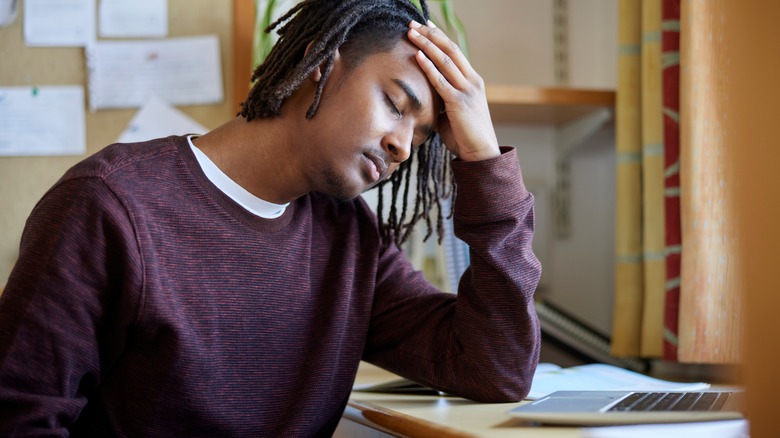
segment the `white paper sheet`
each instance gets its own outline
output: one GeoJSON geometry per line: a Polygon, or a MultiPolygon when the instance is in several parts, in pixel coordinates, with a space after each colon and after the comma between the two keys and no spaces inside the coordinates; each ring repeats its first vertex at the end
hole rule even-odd
{"type": "Polygon", "coordinates": [[[99,6],[99,32],[101,37],[166,37],[168,32],[168,0],[101,0],[99,6]]]}
{"type": "Polygon", "coordinates": [[[730,420],[726,421],[718,421],[676,424],[658,424],[586,428],[581,431],[581,438],[623,438],[627,437],[638,438],[749,438],[749,426],[747,420],[730,420]]]}
{"type": "Polygon", "coordinates": [[[117,141],[123,143],[138,142],[171,135],[200,134],[206,133],[207,129],[182,112],[157,97],[153,96],[135,115],[117,141]]]}
{"type": "Polygon", "coordinates": [[[25,0],[23,17],[25,44],[29,46],[55,46],[59,47],[84,46],[95,40],[96,0],[25,0]]]}
{"type": "Polygon", "coordinates": [[[218,37],[212,35],[206,36],[137,41],[99,41],[87,48],[87,62],[90,109],[140,107],[154,94],[173,105],[211,104],[223,101],[223,90],[218,37]]]}
{"type": "Polygon", "coordinates": [[[41,87],[0,87],[0,155],[6,156],[71,155],[79,155],[86,153],[86,133],[84,99],[84,89],[80,86],[43,86],[41,87]]]}
{"type": "Polygon", "coordinates": [[[561,390],[600,390],[604,391],[617,390],[627,390],[684,391],[703,390],[711,386],[704,382],[675,382],[654,378],[615,366],[597,363],[581,365],[565,368],[560,368],[553,364],[545,363],[537,368],[533,378],[531,390],[527,398],[535,400],[553,392],[561,390]]]}

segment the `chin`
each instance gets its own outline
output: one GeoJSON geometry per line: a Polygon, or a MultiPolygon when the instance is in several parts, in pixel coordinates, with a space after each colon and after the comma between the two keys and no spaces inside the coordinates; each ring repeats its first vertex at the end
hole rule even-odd
{"type": "Polygon", "coordinates": [[[334,198],[338,204],[347,204],[351,202],[357,198],[359,196],[355,196],[347,198],[345,197],[334,197],[334,198]]]}
{"type": "Polygon", "coordinates": [[[373,185],[368,187],[364,186],[356,187],[350,189],[346,188],[333,196],[338,199],[344,201],[349,201],[353,200],[357,198],[365,192],[369,190],[374,187],[373,185]]]}
{"type": "Polygon", "coordinates": [[[366,187],[360,184],[352,184],[349,180],[334,173],[326,173],[325,176],[326,189],[321,192],[333,197],[340,202],[347,202],[356,198],[364,191],[372,187],[366,187]]]}

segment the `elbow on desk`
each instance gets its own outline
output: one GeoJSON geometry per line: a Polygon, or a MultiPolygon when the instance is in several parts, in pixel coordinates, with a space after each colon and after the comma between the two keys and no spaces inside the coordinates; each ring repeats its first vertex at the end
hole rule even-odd
{"type": "MultiPolygon", "coordinates": [[[[488,403],[503,403],[518,402],[524,400],[530,392],[533,378],[539,359],[541,344],[541,334],[538,330],[533,330],[526,337],[518,336],[519,342],[513,347],[508,346],[502,351],[494,350],[494,359],[486,362],[480,361],[482,365],[471,368],[478,370],[482,396],[472,400],[488,403]]],[[[479,363],[473,357],[469,360],[472,364],[479,363]]]]}
{"type": "Polygon", "coordinates": [[[473,393],[460,395],[463,397],[481,403],[506,403],[519,402],[526,398],[531,388],[531,377],[534,370],[533,368],[528,372],[515,372],[501,373],[489,376],[482,374],[481,383],[474,388],[473,393]]]}
{"type": "Polygon", "coordinates": [[[528,385],[510,385],[498,387],[494,386],[490,391],[483,391],[477,394],[471,396],[465,395],[462,397],[481,403],[512,403],[522,401],[527,396],[530,391],[530,384],[528,385]]]}
{"type": "Polygon", "coordinates": [[[540,336],[536,336],[533,341],[529,343],[531,347],[520,351],[510,356],[504,356],[504,360],[499,360],[486,367],[477,367],[480,382],[478,391],[480,396],[466,397],[476,401],[486,403],[503,403],[518,402],[524,400],[530,392],[534,373],[538,364],[540,336]]]}
{"type": "Polygon", "coordinates": [[[526,398],[530,391],[531,387],[531,381],[526,382],[517,377],[511,380],[511,383],[496,388],[497,396],[490,400],[484,402],[499,403],[519,402],[526,398]]]}

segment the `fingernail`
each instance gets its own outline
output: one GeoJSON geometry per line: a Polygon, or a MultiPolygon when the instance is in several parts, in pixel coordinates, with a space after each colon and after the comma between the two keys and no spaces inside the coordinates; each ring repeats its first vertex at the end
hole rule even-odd
{"type": "Polygon", "coordinates": [[[428,27],[435,28],[437,28],[437,26],[430,20],[428,20],[427,23],[428,27]]]}
{"type": "Polygon", "coordinates": [[[422,25],[418,22],[414,20],[413,19],[410,23],[411,27],[415,29],[421,27],[422,25]]]}
{"type": "Polygon", "coordinates": [[[413,28],[409,31],[411,32],[413,36],[420,36],[420,33],[416,30],[413,28]]]}

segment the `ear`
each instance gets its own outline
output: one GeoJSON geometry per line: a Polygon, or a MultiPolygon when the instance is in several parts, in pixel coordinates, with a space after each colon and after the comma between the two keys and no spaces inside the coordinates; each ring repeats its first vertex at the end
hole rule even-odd
{"type": "MultiPolygon", "coordinates": [[[[322,76],[322,70],[325,64],[321,64],[310,73],[309,77],[313,82],[317,83],[321,80],[322,76]]],[[[334,55],[334,66],[340,59],[340,54],[339,49],[336,49],[334,55]]],[[[311,41],[307,46],[305,50],[304,57],[306,57],[311,49],[313,45],[314,41],[311,41]]]]}

